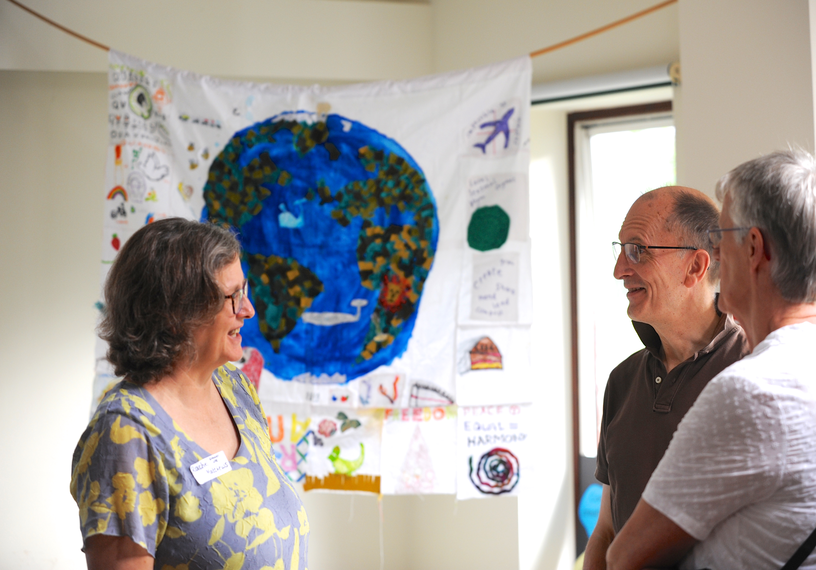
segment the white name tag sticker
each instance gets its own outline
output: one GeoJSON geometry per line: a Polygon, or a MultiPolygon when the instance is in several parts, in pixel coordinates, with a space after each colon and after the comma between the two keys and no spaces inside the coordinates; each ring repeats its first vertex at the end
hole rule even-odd
{"type": "Polygon", "coordinates": [[[227,472],[231,471],[232,468],[223,451],[220,451],[212,455],[201,460],[190,467],[193,476],[200,485],[212,480],[227,472]]]}

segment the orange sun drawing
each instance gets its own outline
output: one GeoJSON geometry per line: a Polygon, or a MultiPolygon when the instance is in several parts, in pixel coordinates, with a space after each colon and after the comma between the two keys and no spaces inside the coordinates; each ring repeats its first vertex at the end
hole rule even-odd
{"type": "Polygon", "coordinates": [[[379,297],[379,304],[392,313],[396,312],[405,302],[408,298],[408,293],[412,287],[407,279],[396,274],[383,276],[383,285],[379,297]]]}

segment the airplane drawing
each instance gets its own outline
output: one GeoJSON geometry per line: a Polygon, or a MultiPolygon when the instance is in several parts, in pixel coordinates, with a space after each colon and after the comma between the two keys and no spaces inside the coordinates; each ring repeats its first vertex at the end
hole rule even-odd
{"type": "Polygon", "coordinates": [[[306,312],[301,315],[302,320],[310,324],[321,326],[332,326],[340,324],[356,322],[359,321],[361,314],[361,307],[366,306],[369,302],[364,299],[354,299],[349,303],[357,309],[356,314],[352,314],[339,312],[306,312]]]}
{"type": "Polygon", "coordinates": [[[494,130],[483,143],[477,143],[472,146],[482,149],[483,155],[486,151],[486,146],[490,143],[500,134],[504,134],[505,138],[504,148],[507,148],[509,141],[509,120],[514,111],[514,108],[510,108],[500,120],[486,122],[481,124],[479,128],[487,128],[492,127],[494,130]]]}

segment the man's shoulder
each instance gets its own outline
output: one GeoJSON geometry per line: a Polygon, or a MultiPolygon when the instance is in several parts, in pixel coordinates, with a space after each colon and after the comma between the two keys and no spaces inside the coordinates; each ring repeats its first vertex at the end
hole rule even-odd
{"type": "Polygon", "coordinates": [[[808,351],[816,342],[816,325],[806,321],[792,324],[778,328],[769,333],[757,346],[754,351],[757,356],[769,353],[775,356],[784,352],[799,351],[808,351]]]}
{"type": "Polygon", "coordinates": [[[755,347],[753,351],[724,369],[716,378],[717,384],[724,390],[732,390],[754,394],[767,393],[776,393],[780,390],[792,389],[798,392],[803,392],[807,398],[816,398],[816,376],[809,355],[816,341],[816,326],[811,331],[775,331],[755,347]]]}

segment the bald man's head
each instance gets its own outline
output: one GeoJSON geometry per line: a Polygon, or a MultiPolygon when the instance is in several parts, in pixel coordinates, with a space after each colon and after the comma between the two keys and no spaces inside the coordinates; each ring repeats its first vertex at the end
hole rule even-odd
{"type": "Polygon", "coordinates": [[[668,186],[655,189],[642,195],[636,202],[643,200],[650,201],[664,201],[669,205],[669,215],[665,218],[666,229],[677,237],[679,243],[708,251],[711,261],[707,276],[711,282],[715,282],[719,277],[719,263],[714,260],[713,253],[708,236],[709,229],[718,227],[719,219],[719,211],[714,201],[707,195],[695,189],[681,186],[668,186]]]}

